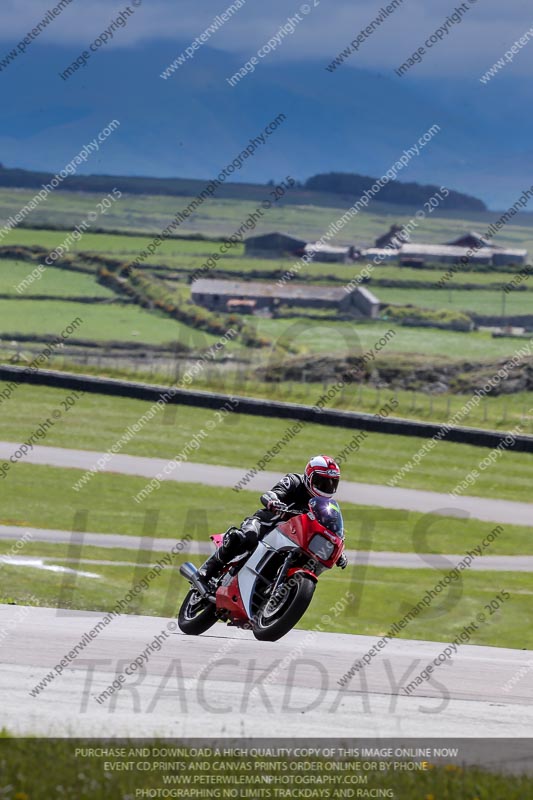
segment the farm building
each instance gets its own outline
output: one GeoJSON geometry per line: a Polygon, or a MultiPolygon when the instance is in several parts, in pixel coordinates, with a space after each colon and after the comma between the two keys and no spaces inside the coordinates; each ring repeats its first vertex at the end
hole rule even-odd
{"type": "Polygon", "coordinates": [[[525,264],[527,260],[527,251],[522,249],[511,249],[492,246],[485,246],[484,240],[479,240],[477,244],[460,245],[454,244],[435,245],[423,244],[404,244],[400,250],[400,262],[404,265],[417,262],[421,265],[428,262],[447,263],[460,263],[463,258],[473,264],[481,264],[497,266],[504,265],[518,265],[525,264]]]}
{"type": "Polygon", "coordinates": [[[528,258],[528,254],[527,250],[523,249],[495,248],[493,250],[493,259],[492,263],[496,266],[511,265],[526,265],[528,258]]]}
{"type": "Polygon", "coordinates": [[[214,311],[238,311],[252,313],[256,311],[274,311],[280,304],[310,308],[335,309],[361,317],[374,318],[378,316],[380,304],[378,299],[364,287],[358,287],[349,293],[342,288],[291,283],[281,287],[271,283],[232,281],[213,279],[199,279],[191,284],[191,295],[193,302],[214,311]]]}
{"type": "Polygon", "coordinates": [[[484,247],[474,252],[469,248],[449,245],[419,244],[404,244],[399,251],[400,261],[403,265],[416,264],[421,266],[425,263],[431,262],[451,264],[459,263],[463,258],[468,259],[469,263],[476,264],[483,264],[488,265],[492,264],[493,250],[490,248],[484,247]]]}
{"type": "Polygon", "coordinates": [[[468,259],[469,263],[495,266],[510,265],[522,265],[527,263],[528,254],[525,249],[513,249],[501,247],[493,243],[474,231],[464,234],[453,240],[443,244],[431,244],[402,242],[401,229],[393,225],[388,232],[376,240],[376,246],[363,251],[363,256],[368,260],[377,259],[380,263],[398,259],[403,266],[415,266],[420,267],[429,262],[449,264],[460,263],[462,259],[468,259]]]}
{"type": "Polygon", "coordinates": [[[492,250],[492,263],[494,266],[507,265],[517,265],[526,264],[528,256],[527,250],[501,247],[487,240],[475,231],[472,231],[449,243],[448,245],[464,247],[469,249],[487,247],[492,250]]]}
{"type": "Polygon", "coordinates": [[[450,246],[454,246],[466,248],[468,249],[473,248],[479,249],[484,248],[492,248],[490,241],[486,239],[480,234],[474,231],[462,235],[456,239],[445,243],[450,246]]]}
{"type": "Polygon", "coordinates": [[[338,247],[319,244],[321,243],[313,243],[305,245],[304,252],[311,257],[313,261],[317,262],[332,263],[347,263],[353,261],[355,257],[355,248],[352,246],[338,247]]]}
{"type": "Polygon", "coordinates": [[[402,226],[395,224],[393,224],[387,232],[379,237],[375,241],[375,248],[378,249],[390,248],[399,249],[403,244],[409,242],[409,235],[404,231],[402,226]]]}
{"type": "Polygon", "coordinates": [[[362,255],[367,261],[371,261],[375,259],[380,263],[394,261],[398,260],[399,252],[397,249],[390,248],[379,248],[376,247],[363,250],[362,255]]]}
{"type": "Polygon", "coordinates": [[[286,234],[275,232],[251,237],[245,240],[245,254],[252,257],[265,258],[279,258],[289,256],[301,257],[306,253],[314,262],[339,263],[346,263],[355,259],[355,249],[352,245],[339,247],[317,243],[309,243],[286,234]]]}
{"type": "Polygon", "coordinates": [[[304,241],[283,233],[274,232],[267,234],[249,237],[245,241],[245,255],[260,258],[278,258],[290,255],[295,255],[299,256],[303,255],[307,243],[304,241]]]}

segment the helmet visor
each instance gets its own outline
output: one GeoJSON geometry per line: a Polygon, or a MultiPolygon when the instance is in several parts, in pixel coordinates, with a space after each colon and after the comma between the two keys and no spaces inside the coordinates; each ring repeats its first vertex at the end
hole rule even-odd
{"type": "Polygon", "coordinates": [[[312,484],[315,489],[329,495],[333,495],[337,490],[339,482],[339,478],[337,477],[328,476],[315,473],[312,480],[312,484]]]}

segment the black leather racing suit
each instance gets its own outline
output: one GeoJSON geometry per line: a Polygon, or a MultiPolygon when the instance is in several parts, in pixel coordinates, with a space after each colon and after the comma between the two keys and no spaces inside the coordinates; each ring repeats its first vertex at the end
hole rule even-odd
{"type": "Polygon", "coordinates": [[[263,494],[260,499],[264,508],[259,510],[253,515],[244,520],[240,529],[243,539],[244,549],[249,550],[254,549],[258,541],[280,521],[286,518],[284,514],[277,511],[269,511],[267,507],[270,501],[277,500],[291,507],[291,511],[298,511],[303,514],[309,510],[308,505],[310,500],[313,496],[306,487],[303,476],[295,473],[290,473],[285,476],[269,491],[263,494]]]}
{"type": "Polygon", "coordinates": [[[257,542],[279,522],[287,517],[284,513],[266,508],[270,502],[277,500],[291,507],[291,511],[307,512],[309,501],[313,495],[307,490],[302,474],[290,473],[285,476],[269,491],[263,494],[260,499],[264,507],[245,519],[240,528],[231,528],[226,532],[222,545],[203,567],[209,566],[207,575],[216,570],[216,559],[221,566],[242,553],[255,549],[257,542]]]}
{"type": "MultiPolygon", "coordinates": [[[[240,528],[230,528],[224,536],[223,543],[199,570],[199,574],[203,579],[208,580],[221,572],[224,565],[239,555],[255,549],[257,542],[281,521],[288,517],[282,512],[268,509],[269,502],[278,501],[290,507],[292,511],[307,513],[309,501],[313,496],[306,487],[303,475],[292,473],[288,473],[269,491],[263,494],[260,499],[264,508],[258,510],[252,516],[245,518],[240,528]]],[[[345,567],[347,563],[346,557],[342,553],[337,562],[337,566],[345,567]]]]}

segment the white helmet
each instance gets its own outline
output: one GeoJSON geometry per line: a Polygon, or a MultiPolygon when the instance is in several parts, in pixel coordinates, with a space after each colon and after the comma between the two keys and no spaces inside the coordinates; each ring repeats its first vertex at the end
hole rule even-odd
{"type": "Polygon", "coordinates": [[[312,495],[315,496],[331,498],[337,490],[340,478],[340,469],[336,462],[330,457],[325,455],[320,455],[312,457],[306,466],[304,474],[304,481],[307,488],[312,495]]]}

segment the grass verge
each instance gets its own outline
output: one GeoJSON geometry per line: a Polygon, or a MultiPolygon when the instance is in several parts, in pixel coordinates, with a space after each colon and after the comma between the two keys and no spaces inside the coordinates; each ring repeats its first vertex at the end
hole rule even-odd
{"type": "MultiPolygon", "coordinates": [[[[236,493],[230,489],[195,484],[166,482],[142,505],[133,504],[131,497],[146,484],[143,478],[107,473],[97,474],[84,490],[78,493],[71,492],[70,486],[80,477],[81,471],[60,468],[20,464],[14,467],[3,483],[5,489],[0,516],[0,525],[20,526],[22,536],[24,526],[62,530],[84,529],[92,532],[140,536],[149,535],[176,540],[188,534],[198,541],[209,541],[209,535],[224,530],[232,524],[238,524],[260,506],[256,492],[236,493]]],[[[474,519],[464,520],[444,515],[427,514],[343,503],[347,548],[363,550],[460,554],[477,546],[495,528],[495,524],[474,519]]],[[[533,555],[533,527],[504,525],[503,530],[485,552],[491,555],[533,555]]]]}
{"type": "MultiPolygon", "coordinates": [[[[127,454],[172,459],[208,425],[213,426],[201,441],[197,438],[191,461],[239,467],[245,475],[283,436],[292,424],[290,420],[280,420],[241,414],[229,414],[216,424],[214,410],[181,406],[175,406],[157,414],[122,449],[127,454]]],[[[49,429],[41,444],[66,448],[106,451],[128,427],[136,423],[151,406],[150,402],[86,394],[49,429]]],[[[373,433],[367,435],[342,462],[343,478],[384,486],[425,443],[422,438],[373,433]]],[[[447,494],[489,455],[490,449],[442,441],[409,472],[398,485],[403,488],[425,489],[447,494]]],[[[12,442],[26,441],[45,419],[62,408],[61,401],[70,393],[52,388],[20,385],[9,400],[1,403],[0,439],[12,442]]],[[[480,477],[465,494],[530,502],[533,464],[530,454],[501,450],[495,464],[480,472],[480,477]]],[[[269,468],[282,474],[288,471],[301,471],[311,455],[322,452],[338,457],[360,431],[310,423],[271,459],[269,468]]]]}
{"type": "MultiPolygon", "coordinates": [[[[469,644],[533,649],[533,633],[529,624],[533,606],[533,592],[529,576],[522,573],[470,573],[464,571],[461,579],[437,596],[430,605],[399,632],[397,638],[444,642],[450,642],[468,625],[475,623],[476,629],[468,640],[469,644]],[[506,590],[511,597],[495,611],[491,611],[490,605],[497,593],[506,590]],[[479,613],[484,614],[485,622],[479,623],[479,613]]],[[[441,570],[412,570],[351,566],[344,571],[334,570],[320,577],[312,604],[297,626],[303,629],[381,637],[432,589],[446,573],[441,570]],[[339,598],[354,598],[338,612],[334,610],[339,598]]],[[[1,602],[49,607],[107,612],[150,572],[149,566],[101,564],[80,564],[79,568],[97,577],[43,570],[27,566],[4,565],[1,570],[2,593],[1,602]]],[[[173,558],[172,567],[164,570],[149,583],[149,587],[133,598],[125,612],[167,618],[176,616],[188,586],[176,568],[186,559],[200,565],[204,557],[183,555],[173,558]]]]}
{"type": "MultiPolygon", "coordinates": [[[[329,757],[327,766],[323,755],[310,759],[267,756],[242,758],[223,750],[216,755],[215,748],[228,746],[228,740],[199,740],[191,743],[165,740],[123,740],[115,743],[105,739],[11,739],[5,731],[0,737],[0,756],[4,765],[0,791],[7,800],[37,800],[59,796],[67,800],[107,800],[111,798],[133,798],[146,791],[146,796],[209,796],[251,796],[257,786],[257,797],[344,797],[361,796],[409,798],[413,800],[504,800],[528,800],[533,797],[533,779],[525,775],[501,774],[476,767],[460,767],[453,758],[446,766],[427,762],[423,771],[401,768],[400,762],[378,771],[378,760],[358,757],[359,767],[349,758],[329,757]],[[331,789],[319,788],[327,773],[340,776],[331,789]],[[305,787],[306,794],[294,794],[295,787],[303,783],[296,776],[305,776],[312,788],[305,787]],[[204,786],[204,795],[185,794],[199,782],[204,786]],[[339,772],[331,772],[332,760],[347,763],[338,765],[339,772]],[[174,750],[179,749],[180,762],[172,763],[174,750]],[[190,780],[188,789],[171,788],[167,784],[185,785],[190,780]],[[241,779],[244,771],[249,788],[244,789],[241,779]],[[117,748],[117,754],[107,755],[108,748],[117,748]],[[366,786],[357,789],[352,787],[359,782],[366,786]],[[227,788],[218,789],[222,782],[227,788]]],[[[337,745],[344,747],[348,744],[340,740],[292,740],[281,738],[277,743],[258,740],[257,744],[299,747],[337,745]]],[[[248,749],[254,740],[238,739],[230,743],[248,749]]],[[[441,745],[437,740],[420,741],[420,746],[441,745]]],[[[383,740],[383,746],[392,744],[391,740],[383,740]]],[[[369,746],[378,746],[374,740],[369,746]]],[[[421,759],[403,759],[412,762],[421,759]]]]}

